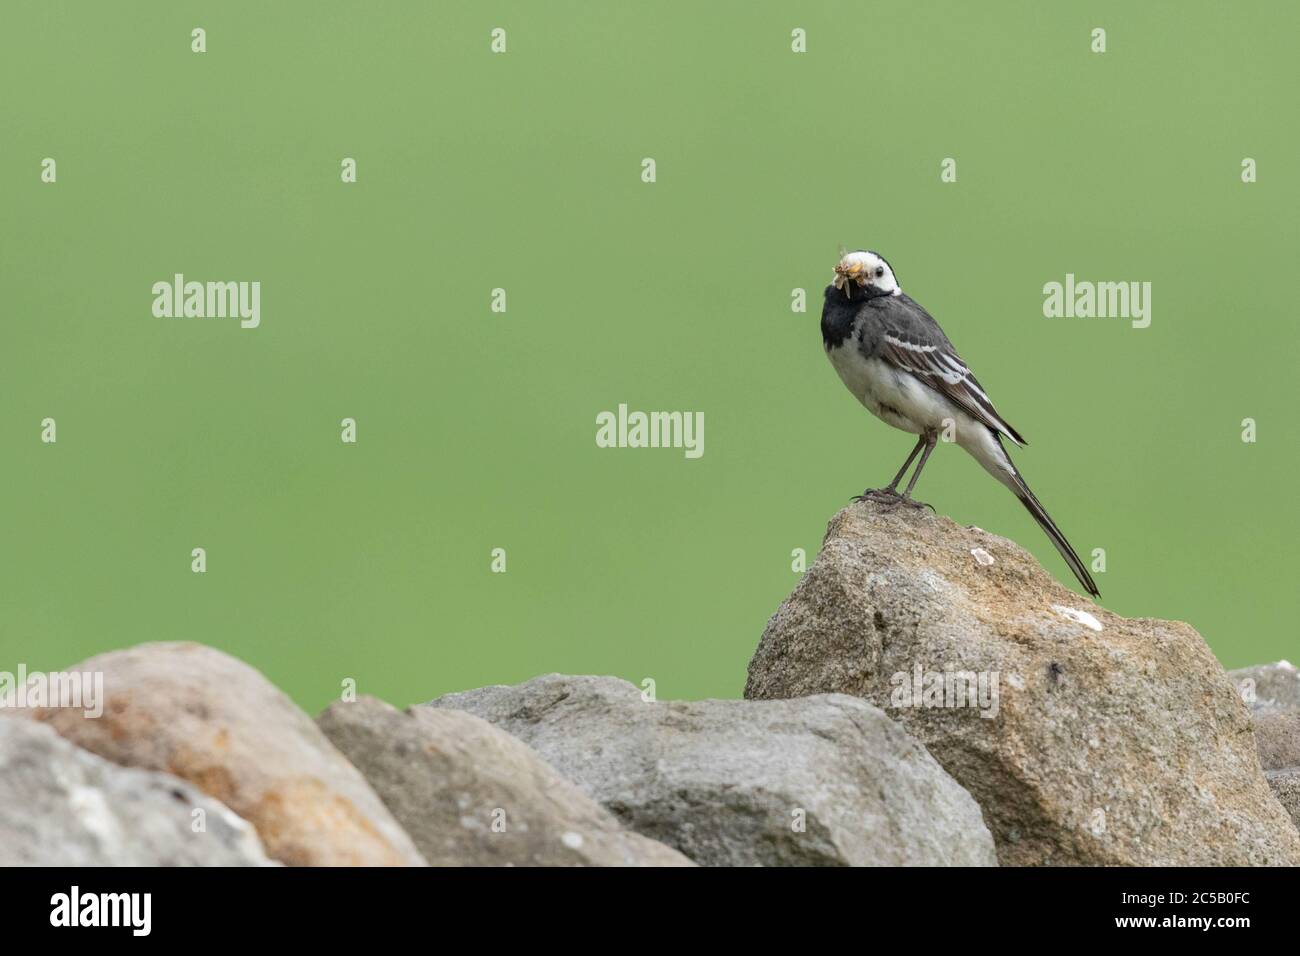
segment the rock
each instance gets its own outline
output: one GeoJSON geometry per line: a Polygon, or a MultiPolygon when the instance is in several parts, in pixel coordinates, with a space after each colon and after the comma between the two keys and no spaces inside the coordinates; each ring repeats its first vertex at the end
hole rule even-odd
{"type": "Polygon", "coordinates": [[[690,866],[692,862],[672,849],[624,829],[611,814],[566,779],[519,740],[479,718],[460,711],[419,707],[403,712],[372,698],[363,697],[352,703],[335,702],[317,720],[327,737],[360,769],[431,865],[637,866],[642,865],[690,866]]]}
{"type": "Polygon", "coordinates": [[[1300,767],[1300,712],[1256,713],[1254,725],[1255,738],[1263,770],[1281,770],[1300,767]]]}
{"type": "Polygon", "coordinates": [[[49,728],[28,720],[0,720],[0,866],[271,866],[252,827],[220,803],[171,775],[121,767],[76,747],[49,728]],[[194,832],[195,810],[202,810],[203,831],[194,832]]]}
{"type": "Polygon", "coordinates": [[[214,649],[191,643],[151,643],[94,657],[75,668],[104,674],[104,712],[100,718],[86,718],[81,710],[46,708],[6,711],[43,721],[67,739],[113,763],[174,774],[225,804],[255,827],[269,856],[290,865],[423,865],[419,852],[357,770],[333,748],[311,719],[253,668],[214,649]]]}
{"type": "Polygon", "coordinates": [[[431,706],[471,711],[522,740],[635,831],[676,848],[701,865],[995,865],[994,846],[976,805],[919,744],[876,708],[852,697],[833,695],[790,701],[752,702],[729,700],[645,703],[637,687],[616,678],[549,675],[515,686],[497,686],[439,697],[431,706]]]}
{"type": "Polygon", "coordinates": [[[1030,555],[1010,541],[922,510],[863,502],[844,509],[831,520],[821,551],[793,593],[771,618],[749,667],[746,697],[771,700],[838,691],[866,698],[900,721],[977,800],[997,842],[1001,864],[1223,865],[1300,864],[1300,835],[1268,788],[1256,755],[1249,714],[1233,685],[1197,632],[1185,623],[1120,617],[1059,585],[1030,555]]]}
{"type": "Polygon", "coordinates": [[[1271,770],[1266,772],[1266,778],[1270,787],[1297,827],[1300,827],[1300,768],[1292,768],[1283,770],[1271,770]]]}
{"type": "Polygon", "coordinates": [[[1238,687],[1250,708],[1257,713],[1274,713],[1286,711],[1300,711],[1300,671],[1285,659],[1275,663],[1244,668],[1230,671],[1229,675],[1238,687]]]}

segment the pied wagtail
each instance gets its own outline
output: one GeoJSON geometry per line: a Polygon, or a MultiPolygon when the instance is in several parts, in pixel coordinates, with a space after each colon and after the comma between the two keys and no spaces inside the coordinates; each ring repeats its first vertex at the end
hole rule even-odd
{"type": "Polygon", "coordinates": [[[868,489],[854,499],[915,504],[910,495],[941,433],[951,428],[952,439],[1017,496],[1051,540],[1085,589],[1096,598],[1100,596],[1095,583],[1077,554],[1025,482],[1001,444],[1004,437],[1022,447],[1028,442],[997,413],[989,398],[933,317],[902,291],[887,260],[872,251],[858,251],[844,254],[834,270],[834,282],[826,288],[821,327],[826,354],[847,388],[873,414],[890,425],[921,437],[900,470],[885,489],[868,489]],[[901,496],[896,488],[919,452],[920,460],[901,496]]]}

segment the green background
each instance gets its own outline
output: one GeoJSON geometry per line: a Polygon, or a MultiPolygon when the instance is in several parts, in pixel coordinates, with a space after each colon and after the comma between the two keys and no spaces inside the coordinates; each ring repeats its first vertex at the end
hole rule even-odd
{"type": "MultiPolygon", "coordinates": [[[[815,551],[830,515],[864,486],[887,482],[913,442],[870,417],[843,388],[821,352],[819,300],[840,246],[882,250],[907,290],[937,316],[1009,420],[1033,442],[1016,460],[1080,552],[1105,547],[1104,604],[1118,613],[1190,620],[1229,667],[1295,655],[1296,393],[1297,7],[1278,4],[796,3],[5,3],[0,21],[1,384],[0,669],[66,667],[93,653],[158,638],[206,641],[251,662],[313,712],[339,693],[342,679],[399,704],[551,671],[655,678],[660,697],[740,696],[747,662],[768,617],[796,582],[790,550],[815,551]],[[173,276],[262,282],[262,325],[152,318],[150,285],[173,276]],[[705,455],[595,447],[595,415],[618,406],[705,412],[705,455]],[[1042,285],[1070,271],[1081,279],[1153,282],[1153,324],[1042,317],[1042,285]],[[340,443],[342,417],[358,419],[359,444],[340,443]],[[491,548],[507,548],[509,573],[489,572],[491,548]],[[508,53],[488,52],[494,26],[508,29],[508,53]],[[58,444],[39,442],[43,417],[58,419],[58,444]],[[359,182],[340,183],[342,157],[357,158],[359,182]],[[1094,26],[1108,29],[1108,53],[1089,52],[1094,26]],[[190,53],[192,27],[207,29],[208,53],[190,53]],[[495,286],[508,289],[508,313],[488,311],[495,286]],[[58,160],[58,184],[39,182],[45,156],[58,160]],[[191,573],[190,550],[207,548],[208,573],[191,573]],[[958,160],[958,182],[940,183],[942,158],[958,160]],[[640,182],[641,158],[657,159],[658,182],[640,182]],[[790,52],[792,28],[807,29],[808,53],[790,52]],[[1245,156],[1259,161],[1259,182],[1240,182],[1245,156]],[[808,313],[791,313],[794,287],[808,289],[808,313]],[[1258,420],[1258,443],[1241,442],[1244,417],[1258,420]]],[[[1018,503],[955,448],[941,445],[917,491],[943,514],[1017,539],[1073,587],[1068,570],[1018,503]]]]}

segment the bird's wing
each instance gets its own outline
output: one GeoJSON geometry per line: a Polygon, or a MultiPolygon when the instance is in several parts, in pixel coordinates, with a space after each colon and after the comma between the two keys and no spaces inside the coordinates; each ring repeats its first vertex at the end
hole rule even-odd
{"type": "Polygon", "coordinates": [[[921,306],[906,296],[898,295],[881,304],[883,332],[875,353],[886,362],[911,374],[955,403],[977,420],[1019,445],[1027,445],[1026,440],[999,415],[983,388],[936,322],[921,306]]]}

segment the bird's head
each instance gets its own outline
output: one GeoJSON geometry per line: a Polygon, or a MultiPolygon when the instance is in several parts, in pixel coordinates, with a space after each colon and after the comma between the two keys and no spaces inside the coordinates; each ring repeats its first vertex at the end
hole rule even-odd
{"type": "Polygon", "coordinates": [[[852,298],[855,290],[861,290],[870,295],[895,295],[902,292],[891,267],[884,258],[871,251],[856,251],[843,254],[834,270],[834,285],[836,289],[842,290],[847,298],[852,298]]]}

